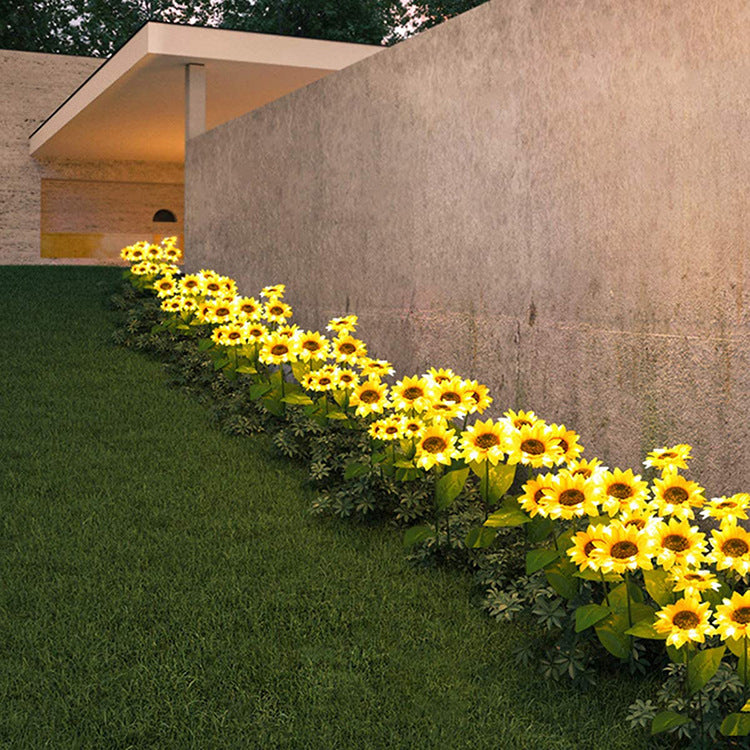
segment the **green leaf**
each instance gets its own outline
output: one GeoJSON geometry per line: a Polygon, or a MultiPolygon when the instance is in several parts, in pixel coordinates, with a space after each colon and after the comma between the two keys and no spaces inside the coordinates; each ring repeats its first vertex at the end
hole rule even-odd
{"type": "Polygon", "coordinates": [[[677,713],[673,711],[662,711],[652,719],[651,734],[657,734],[671,730],[689,722],[690,718],[686,715],[677,713]]]}
{"type": "Polygon", "coordinates": [[[330,410],[326,416],[327,419],[332,420],[345,420],[349,417],[341,411],[337,410],[330,410]]]}
{"type": "MultiPolygon", "coordinates": [[[[626,589],[626,583],[624,582],[612,589],[609,593],[609,602],[613,610],[627,612],[628,604],[627,592],[630,591],[631,606],[631,610],[633,603],[639,603],[643,601],[643,594],[639,587],[631,579],[630,584],[626,589]]],[[[634,623],[638,619],[643,618],[633,618],[634,623]]]]}
{"type": "Polygon", "coordinates": [[[687,678],[688,688],[690,694],[694,693],[702,689],[706,684],[717,672],[726,649],[724,646],[715,648],[705,649],[697,652],[689,661],[687,678]]]}
{"type": "Polygon", "coordinates": [[[497,535],[497,531],[495,529],[483,527],[478,527],[470,530],[466,538],[465,543],[468,548],[487,548],[493,543],[497,535]]]}
{"type": "Polygon", "coordinates": [[[578,633],[585,630],[599,622],[610,614],[611,610],[606,606],[593,603],[591,604],[580,606],[575,610],[575,632],[578,633]]]}
{"type": "Polygon", "coordinates": [[[416,544],[434,536],[435,533],[433,528],[425,525],[421,526],[415,526],[406,530],[403,543],[406,548],[410,548],[416,544]]]}
{"type": "Polygon", "coordinates": [[[512,485],[515,474],[516,466],[499,463],[494,466],[489,462],[484,461],[480,462],[476,461],[470,464],[471,471],[480,478],[480,493],[482,498],[486,497],[489,504],[494,504],[499,501],[512,485]]]}
{"type": "MultiPolygon", "coordinates": [[[[601,582],[602,578],[600,573],[587,568],[587,569],[577,572],[576,576],[584,580],[601,582]]],[[[623,581],[621,575],[616,573],[609,573],[604,575],[604,581],[608,583],[623,581]]]]}
{"type": "Polygon", "coordinates": [[[465,468],[446,472],[435,484],[435,499],[436,507],[441,510],[448,508],[462,491],[469,473],[469,469],[465,468]]]}
{"type": "Polygon", "coordinates": [[[744,638],[728,638],[725,642],[731,653],[738,657],[743,657],[745,650],[745,643],[744,638]]]}
{"type": "Polygon", "coordinates": [[[314,402],[307,395],[300,393],[292,393],[284,396],[281,400],[282,402],[294,405],[310,405],[314,402]]]}
{"type": "Polygon", "coordinates": [[[720,728],[720,732],[725,736],[747,736],[750,732],[750,714],[746,713],[731,713],[723,721],[720,728]]]}
{"type": "Polygon", "coordinates": [[[624,633],[628,627],[627,617],[620,614],[613,614],[594,628],[600,642],[611,654],[620,659],[627,659],[630,654],[630,650],[631,646],[629,637],[624,633]]]}
{"type": "Polygon", "coordinates": [[[517,526],[529,523],[531,519],[521,508],[517,501],[512,498],[507,498],[502,504],[499,509],[491,514],[484,523],[485,526],[495,528],[504,527],[517,526]]]}
{"type": "MultiPolygon", "coordinates": [[[[736,671],[738,675],[743,681],[746,685],[750,685],[750,665],[749,663],[746,669],[745,664],[745,660],[744,649],[740,654],[738,658],[738,662],[736,671]],[[746,673],[747,675],[747,681],[744,680],[746,673]]],[[[750,662],[750,658],[748,661],[750,662]]]]}
{"type": "Polygon", "coordinates": [[[167,327],[165,324],[156,324],[150,329],[150,333],[153,334],[157,333],[163,330],[167,327]]]}
{"type": "Polygon", "coordinates": [[[681,648],[677,648],[672,645],[667,645],[666,648],[667,653],[671,661],[676,664],[680,664],[684,665],[685,661],[685,653],[681,648]]]}
{"type": "Polygon", "coordinates": [[[662,569],[654,569],[652,570],[643,570],[643,575],[646,588],[649,594],[659,605],[664,606],[673,602],[673,595],[672,584],[667,581],[668,572],[662,569]]]}
{"type": "Polygon", "coordinates": [[[230,364],[230,359],[226,357],[219,357],[214,360],[214,370],[224,369],[223,368],[230,364]]]}
{"type": "Polygon", "coordinates": [[[645,639],[660,640],[665,640],[667,636],[654,630],[652,622],[651,624],[646,618],[635,623],[632,628],[628,629],[625,634],[645,639]]]}
{"type": "Polygon", "coordinates": [[[363,476],[370,471],[370,465],[365,463],[354,461],[347,465],[344,471],[344,479],[349,480],[363,476]]]}
{"type": "Polygon", "coordinates": [[[576,597],[579,591],[579,581],[574,576],[576,569],[575,565],[565,558],[560,558],[551,565],[545,568],[545,575],[550,586],[562,597],[566,599],[572,599],[576,597]]]}
{"type": "Polygon", "coordinates": [[[554,520],[537,515],[529,521],[526,527],[527,538],[529,542],[534,543],[540,542],[548,537],[554,528],[554,520]]]}
{"type": "Polygon", "coordinates": [[[310,367],[306,363],[298,361],[291,363],[291,369],[294,376],[298,382],[300,382],[310,367]]]}
{"type": "Polygon", "coordinates": [[[256,368],[248,365],[244,365],[236,368],[236,372],[242,374],[257,374],[256,368]]]}
{"type": "Polygon", "coordinates": [[[267,393],[272,389],[271,385],[267,383],[261,383],[251,386],[248,390],[248,394],[251,400],[256,400],[260,398],[267,393]]]}
{"type": "Polygon", "coordinates": [[[263,405],[266,410],[272,414],[279,417],[283,416],[285,413],[285,405],[279,400],[275,398],[269,397],[263,398],[263,405]]]}
{"type": "Polygon", "coordinates": [[[395,476],[397,480],[403,482],[407,482],[414,481],[422,476],[422,473],[420,469],[412,468],[411,469],[397,468],[395,476]]]}
{"type": "Polygon", "coordinates": [[[530,575],[542,569],[559,557],[559,552],[554,549],[541,548],[529,551],[526,556],[526,575],[530,575]]]}

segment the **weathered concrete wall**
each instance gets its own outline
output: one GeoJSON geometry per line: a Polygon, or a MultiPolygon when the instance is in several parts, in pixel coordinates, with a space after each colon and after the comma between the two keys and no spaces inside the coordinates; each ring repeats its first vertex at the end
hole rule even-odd
{"type": "MultiPolygon", "coordinates": [[[[71,259],[55,260],[40,257],[41,179],[103,181],[126,183],[168,183],[181,185],[183,180],[183,165],[133,162],[102,162],[58,161],[38,162],[29,155],[28,138],[37,126],[102,63],[101,59],[5,50],[0,50],[0,264],[30,264],[72,262],[71,259]]],[[[117,192],[111,191],[113,198],[109,203],[100,200],[98,207],[102,224],[106,225],[108,218],[122,214],[122,206],[116,198],[117,192]]],[[[162,197],[163,190],[155,187],[155,202],[162,197]]],[[[91,215],[89,210],[80,219],[88,221],[91,215]]],[[[68,216],[68,225],[76,219],[68,216]]],[[[143,189],[138,194],[143,199],[143,189]]],[[[154,211],[164,206],[156,205],[154,211]]],[[[179,213],[183,210],[180,200],[179,213]]]]}
{"type": "Polygon", "coordinates": [[[361,333],[378,355],[392,359],[404,375],[431,365],[450,367],[491,384],[497,408],[524,407],[580,430],[584,444],[611,465],[638,465],[647,449],[675,441],[695,445],[695,475],[713,494],[750,488],[750,464],[741,459],[750,448],[750,335],[748,186],[750,182],[750,10],[744,0],[567,0],[495,0],[445,24],[205,134],[189,144],[186,165],[186,242],[191,263],[234,275],[249,292],[276,281],[285,283],[299,323],[321,327],[329,316],[349,310],[361,315],[361,333]]]}

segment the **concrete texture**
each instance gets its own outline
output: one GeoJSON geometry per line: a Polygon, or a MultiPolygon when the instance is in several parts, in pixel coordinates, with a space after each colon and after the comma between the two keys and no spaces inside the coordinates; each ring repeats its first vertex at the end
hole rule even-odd
{"type": "MultiPolygon", "coordinates": [[[[155,199],[153,212],[165,206],[157,205],[164,192],[183,182],[182,164],[133,162],[90,162],[55,160],[37,161],[29,155],[29,136],[39,124],[102,63],[101,59],[16,51],[0,50],[0,264],[42,264],[74,261],[42,258],[40,254],[41,180],[123,183],[149,183],[155,199]]],[[[69,200],[65,214],[55,218],[48,212],[46,221],[65,222],[69,231],[85,232],[84,228],[70,229],[77,224],[83,227],[91,225],[94,211],[79,204],[79,212],[71,213],[69,200]]],[[[97,225],[106,226],[110,217],[121,217],[132,209],[99,199],[97,225]]],[[[129,191],[126,184],[104,188],[107,195],[114,196],[129,191]]],[[[136,196],[131,192],[129,200],[148,203],[142,186],[136,196]]],[[[181,198],[177,215],[182,216],[181,198]]],[[[132,230],[140,231],[141,223],[132,230]]]]}
{"type": "Polygon", "coordinates": [[[199,137],[189,143],[186,164],[186,244],[191,266],[209,266],[236,277],[247,293],[273,282],[284,282],[299,323],[318,328],[333,314],[355,311],[372,352],[392,360],[404,375],[432,365],[453,367],[492,386],[495,415],[510,407],[523,407],[579,430],[588,453],[602,456],[606,464],[637,467],[648,449],[679,441],[694,444],[694,474],[711,495],[750,489],[750,463],[741,459],[750,446],[750,328],[747,186],[750,182],[750,10],[744,0],[566,0],[496,0],[199,137]]]}

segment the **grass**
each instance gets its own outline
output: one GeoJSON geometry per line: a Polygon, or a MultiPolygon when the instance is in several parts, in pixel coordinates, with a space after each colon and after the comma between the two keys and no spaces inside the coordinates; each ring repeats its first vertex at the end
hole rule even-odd
{"type": "Polygon", "coordinates": [[[394,531],[322,521],[308,514],[311,498],[301,471],[272,455],[264,438],[232,438],[210,429],[203,408],[184,394],[166,388],[160,364],[109,344],[112,321],[103,303],[120,276],[117,268],[1,268],[3,286],[0,436],[1,586],[0,591],[0,747],[15,748],[523,748],[632,748],[635,740],[623,721],[627,705],[647,688],[626,678],[603,677],[596,690],[584,693],[516,669],[510,653],[525,635],[517,628],[490,621],[470,600],[470,582],[457,572],[410,568],[394,531]]]}

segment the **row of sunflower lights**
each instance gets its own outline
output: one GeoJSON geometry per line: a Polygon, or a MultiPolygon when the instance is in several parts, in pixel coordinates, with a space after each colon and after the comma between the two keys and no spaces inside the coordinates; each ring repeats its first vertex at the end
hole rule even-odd
{"type": "MultiPolygon", "coordinates": [[[[487,387],[442,368],[389,383],[395,371],[388,361],[369,357],[366,343],[356,337],[357,315],[346,315],[329,321],[327,335],[292,324],[292,308],[284,299],[285,285],[266,286],[257,298],[238,295],[236,281],[210,270],[182,275],[178,265],[183,256],[173,237],[158,244],[140,242],[122,249],[121,258],[132,263],[128,275],[135,287],[154,290],[171,325],[179,329],[208,325],[211,334],[199,344],[229,376],[247,376],[269,410],[291,404],[304,407],[313,418],[355,420],[368,431],[382,461],[406,478],[423,471],[435,474],[436,525],[412,528],[406,535],[410,543],[440,534],[439,516],[461,492],[471,471],[479,479],[485,522],[466,539],[470,547],[490,546],[499,527],[523,525],[535,546],[527,555],[527,574],[545,570],[554,589],[572,601],[579,592],[575,579],[597,582],[602,598],[576,608],[576,631],[594,627],[603,646],[619,658],[627,658],[633,637],[664,640],[673,660],[685,663],[689,693],[698,692],[718,669],[727,647],[739,660],[738,670],[747,687],[750,592],[742,593],[750,567],[750,534],[737,522],[748,519],[750,495],[743,493],[706,500],[703,487],[681,476],[690,458],[690,446],[682,444],[651,451],[644,462],[650,482],[631,470],[609,469],[598,459],[585,460],[578,434],[562,425],[548,424],[530,411],[507,411],[502,418],[468,421],[493,403],[487,387]],[[519,464],[530,474],[519,497],[507,496],[519,464]],[[711,531],[711,539],[694,524],[696,514],[720,527],[711,531]],[[660,609],[644,604],[643,588],[660,609]],[[723,645],[705,648],[708,637],[723,645]]],[[[721,731],[733,735],[750,734],[750,705],[743,700],[742,710],[727,717],[721,731]]],[[[691,719],[667,710],[654,718],[652,732],[666,731],[691,719]]]]}

